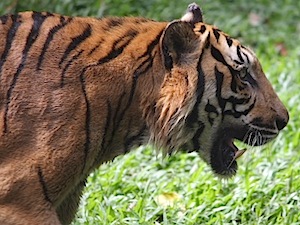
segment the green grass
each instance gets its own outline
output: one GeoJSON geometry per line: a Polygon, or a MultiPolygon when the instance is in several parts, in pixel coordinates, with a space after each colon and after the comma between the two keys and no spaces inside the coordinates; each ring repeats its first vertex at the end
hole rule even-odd
{"type": "MultiPolygon", "coordinates": [[[[290,113],[290,121],[288,125],[275,141],[263,147],[251,148],[239,161],[239,171],[233,179],[221,180],[215,177],[208,167],[199,158],[196,153],[187,154],[183,153],[178,153],[166,159],[156,156],[155,151],[150,146],[141,147],[124,156],[116,158],[113,162],[103,165],[89,177],[88,181],[74,225],[85,224],[128,224],[132,225],[137,224],[150,225],[185,224],[278,224],[295,225],[300,223],[300,96],[300,16],[299,12],[300,0],[254,0],[227,1],[217,0],[213,1],[203,0],[199,2],[203,8],[206,21],[214,24],[232,36],[241,39],[243,43],[252,47],[257,54],[267,75],[290,113]],[[167,193],[177,193],[180,197],[173,206],[165,207],[157,203],[156,198],[167,193]],[[258,18],[257,22],[252,18],[258,18]]],[[[44,0],[41,5],[38,0],[18,1],[11,1],[5,0],[0,2],[0,13],[35,9],[58,12],[73,15],[141,15],[161,20],[169,20],[180,17],[186,6],[191,1],[150,0],[146,1],[120,0],[96,1],[79,0],[73,1],[44,0]]]]}

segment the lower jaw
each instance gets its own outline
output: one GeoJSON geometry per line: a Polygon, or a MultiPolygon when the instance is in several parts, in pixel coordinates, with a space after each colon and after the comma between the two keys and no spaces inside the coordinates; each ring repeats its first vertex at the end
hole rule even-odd
{"type": "Polygon", "coordinates": [[[223,163],[219,164],[213,163],[213,161],[211,161],[211,165],[213,172],[217,175],[221,177],[228,178],[229,178],[235,175],[237,171],[238,167],[237,162],[234,160],[229,167],[225,166],[223,163]]]}
{"type": "Polygon", "coordinates": [[[235,157],[236,149],[233,147],[227,144],[225,140],[220,142],[219,146],[214,146],[216,147],[212,149],[210,161],[211,167],[215,174],[220,176],[223,177],[231,177],[235,175],[237,171],[238,167],[235,157]]]}

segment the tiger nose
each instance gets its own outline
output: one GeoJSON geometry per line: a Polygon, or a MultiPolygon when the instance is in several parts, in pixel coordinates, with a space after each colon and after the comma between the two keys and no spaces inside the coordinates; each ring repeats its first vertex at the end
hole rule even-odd
{"type": "Polygon", "coordinates": [[[280,116],[278,115],[276,119],[276,125],[278,129],[278,130],[282,130],[288,123],[289,119],[289,115],[287,111],[286,110],[284,114],[280,116]]]}

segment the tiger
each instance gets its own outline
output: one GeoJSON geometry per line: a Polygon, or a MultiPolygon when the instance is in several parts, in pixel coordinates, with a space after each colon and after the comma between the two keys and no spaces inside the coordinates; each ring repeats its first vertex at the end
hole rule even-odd
{"type": "Polygon", "coordinates": [[[107,17],[101,18],[65,16],[46,12],[24,12],[0,17],[0,201],[0,224],[7,225],[50,225],[70,224],[75,216],[83,189],[88,175],[102,164],[128,152],[135,147],[150,143],[165,156],[177,151],[196,152],[218,177],[229,178],[237,173],[237,160],[245,151],[237,148],[233,141],[239,140],[251,146],[260,146],[274,139],[287,124],[289,119],[288,111],[278,97],[264,73],[261,65],[254,52],[216,27],[203,22],[202,9],[192,2],[182,18],[166,23],[140,17],[107,17]]]}

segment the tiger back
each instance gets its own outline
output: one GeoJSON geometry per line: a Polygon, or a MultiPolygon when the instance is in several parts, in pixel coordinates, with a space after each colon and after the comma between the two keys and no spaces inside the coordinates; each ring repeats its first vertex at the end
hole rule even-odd
{"type": "Polygon", "coordinates": [[[92,18],[70,17],[50,13],[28,12],[2,16],[0,26],[0,178],[0,224],[69,224],[74,217],[87,176],[101,164],[129,151],[135,146],[150,143],[167,154],[177,150],[197,151],[202,159],[221,177],[229,177],[235,175],[237,168],[236,160],[241,153],[233,143],[233,139],[239,139],[250,145],[262,145],[276,137],[279,131],[285,127],[288,121],[288,113],[263,73],[258,60],[253,52],[215,27],[203,23],[201,9],[195,4],[191,4],[182,19],[169,22],[158,22],[142,18],[92,18]]]}

